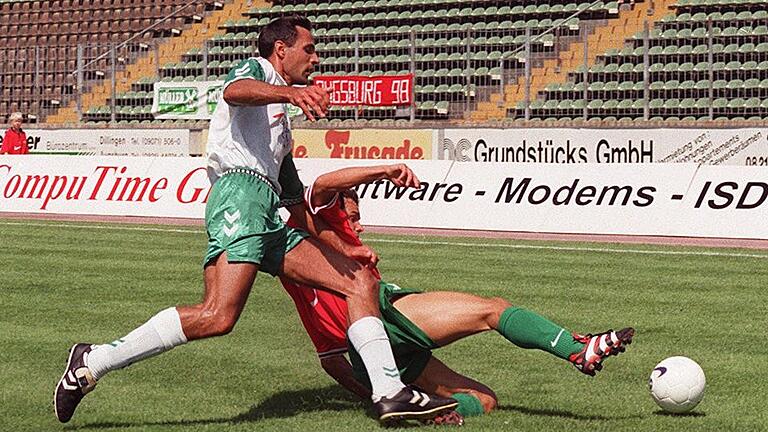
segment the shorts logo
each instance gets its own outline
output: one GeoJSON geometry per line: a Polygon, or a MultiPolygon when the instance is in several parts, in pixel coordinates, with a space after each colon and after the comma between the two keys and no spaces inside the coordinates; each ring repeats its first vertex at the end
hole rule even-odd
{"type": "Polygon", "coordinates": [[[236,223],[240,216],[240,211],[238,210],[233,214],[231,214],[225,210],[224,215],[226,221],[230,225],[224,224],[223,229],[224,233],[229,237],[232,237],[239,228],[239,224],[236,223]]]}
{"type": "Polygon", "coordinates": [[[397,367],[392,368],[382,367],[383,371],[386,376],[394,378],[400,376],[399,371],[397,367]]]}

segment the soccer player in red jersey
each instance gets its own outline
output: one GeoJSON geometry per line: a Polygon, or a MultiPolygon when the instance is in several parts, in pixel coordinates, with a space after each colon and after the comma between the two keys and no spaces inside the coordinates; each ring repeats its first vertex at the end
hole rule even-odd
{"type": "MultiPolygon", "coordinates": [[[[486,298],[459,292],[422,292],[400,288],[396,285],[383,282],[377,268],[369,268],[380,281],[380,305],[382,316],[403,381],[443,397],[452,397],[458,401],[457,412],[462,416],[476,415],[491,411],[497,404],[495,393],[485,385],[452,370],[432,355],[432,350],[473,334],[494,330],[519,347],[540,349],[568,361],[583,373],[592,376],[601,369],[603,359],[624,351],[635,331],[631,328],[585,336],[573,333],[529,310],[515,306],[502,298],[486,298]]],[[[369,395],[366,372],[357,354],[348,348],[345,331],[347,310],[344,299],[330,292],[303,286],[281,277],[281,282],[294,301],[302,322],[316,349],[323,369],[341,385],[363,398],[369,395]],[[351,363],[345,357],[346,352],[350,355],[351,363]]],[[[385,178],[415,178],[413,172],[404,164],[348,168],[321,175],[306,192],[305,201],[312,212],[320,216],[341,239],[353,245],[363,245],[357,234],[363,232],[357,198],[351,187],[385,178]]],[[[459,416],[446,422],[453,423],[462,421],[459,416]]]]}

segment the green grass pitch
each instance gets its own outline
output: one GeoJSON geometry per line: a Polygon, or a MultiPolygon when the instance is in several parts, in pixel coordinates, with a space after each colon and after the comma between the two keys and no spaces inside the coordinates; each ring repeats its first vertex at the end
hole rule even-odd
{"type": "MultiPolygon", "coordinates": [[[[382,257],[380,267],[386,280],[424,290],[462,290],[486,296],[499,296],[539,312],[573,330],[586,332],[631,325],[637,329],[635,342],[625,354],[607,361],[604,371],[591,379],[567,364],[542,352],[516,348],[494,332],[472,337],[435,352],[452,367],[491,386],[499,396],[500,408],[489,415],[467,419],[464,431],[755,431],[768,429],[765,398],[768,351],[765,339],[768,310],[768,252],[739,250],[369,235],[364,237],[382,257]],[[673,355],[686,355],[702,364],[708,383],[703,403],[689,416],[662,415],[647,393],[647,379],[656,362],[673,355]]],[[[68,347],[75,342],[107,343],[131,330],[165,307],[199,302],[202,293],[201,262],[206,240],[202,228],[23,221],[0,219],[0,293],[3,299],[0,320],[0,366],[3,378],[0,430],[15,431],[355,431],[380,429],[366,407],[324,375],[289,300],[275,279],[260,274],[238,325],[230,336],[192,343],[105,377],[93,394],[87,395],[70,424],[60,425],[52,414],[51,393],[63,370],[68,347]]]]}

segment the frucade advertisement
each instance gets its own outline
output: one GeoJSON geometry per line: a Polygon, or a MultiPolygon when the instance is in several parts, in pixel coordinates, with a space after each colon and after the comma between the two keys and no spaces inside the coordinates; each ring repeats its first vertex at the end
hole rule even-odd
{"type": "MultiPolygon", "coordinates": [[[[408,162],[422,182],[419,189],[404,189],[382,180],[358,187],[364,223],[379,226],[563,233],[648,235],[768,239],[768,225],[763,222],[768,214],[768,183],[765,168],[755,167],[684,164],[557,164],[460,163],[445,161],[413,160],[408,162]]],[[[0,156],[0,211],[15,212],[202,218],[210,187],[203,158],[145,158],[33,156],[0,156]]],[[[381,164],[376,160],[296,159],[296,165],[306,185],[322,173],[348,166],[381,164]]]]}
{"type": "Polygon", "coordinates": [[[720,129],[549,129],[447,129],[439,131],[434,148],[434,159],[489,163],[553,163],[557,164],[612,163],[690,163],[706,165],[731,165],[768,166],[768,128],[720,129]]]}
{"type": "Polygon", "coordinates": [[[369,159],[430,159],[432,155],[433,130],[403,129],[334,129],[326,130],[299,129],[291,131],[294,142],[293,158],[369,159]]]}

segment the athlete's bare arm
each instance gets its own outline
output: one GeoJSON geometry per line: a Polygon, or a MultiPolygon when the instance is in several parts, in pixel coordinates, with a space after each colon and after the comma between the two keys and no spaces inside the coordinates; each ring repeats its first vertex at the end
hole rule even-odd
{"type": "Polygon", "coordinates": [[[365,245],[353,245],[342,240],[334,230],[330,228],[324,220],[320,217],[311,213],[303,202],[302,203],[287,207],[287,209],[291,214],[292,219],[296,221],[298,227],[308,232],[309,234],[347,257],[354,259],[367,265],[376,265],[379,259],[376,253],[369,247],[365,245]]]}
{"type": "Polygon", "coordinates": [[[349,362],[343,354],[326,357],[320,359],[321,365],[328,375],[329,375],[343,387],[365,400],[369,399],[371,395],[371,391],[353,377],[352,368],[349,362]]]}
{"type": "Polygon", "coordinates": [[[313,184],[311,201],[312,206],[320,206],[329,202],[335,194],[359,185],[382,179],[389,180],[398,187],[420,187],[420,181],[409,167],[404,164],[385,165],[364,167],[351,167],[329,172],[318,177],[313,184]]]}
{"type": "Polygon", "coordinates": [[[230,105],[249,106],[261,106],[276,103],[290,103],[300,108],[311,122],[315,120],[313,113],[320,117],[326,117],[330,103],[330,98],[326,90],[318,86],[297,87],[272,85],[255,79],[241,79],[227,86],[223,95],[225,101],[230,105]]]}

